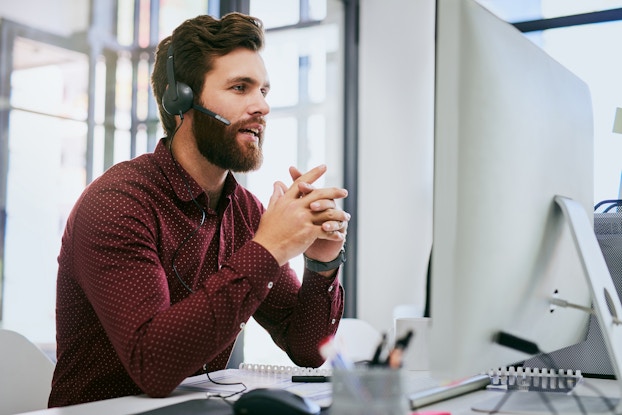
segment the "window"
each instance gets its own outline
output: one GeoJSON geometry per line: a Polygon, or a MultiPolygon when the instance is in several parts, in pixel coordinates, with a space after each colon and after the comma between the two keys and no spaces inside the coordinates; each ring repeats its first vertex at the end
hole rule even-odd
{"type": "MultiPolygon", "coordinates": [[[[330,184],[339,187],[342,182],[342,154],[341,123],[338,111],[342,104],[341,90],[335,87],[342,82],[339,20],[333,17],[331,22],[326,20],[326,16],[320,21],[304,21],[302,15],[296,24],[308,23],[306,27],[269,28],[277,18],[273,16],[266,22],[267,32],[266,47],[263,54],[271,81],[271,90],[267,100],[271,106],[266,133],[264,164],[260,170],[247,175],[246,183],[266,204],[272,192],[272,183],[277,179],[289,182],[288,166],[295,165],[303,172],[321,163],[327,163],[330,167],[328,174],[318,185],[330,184]]],[[[250,14],[260,18],[272,15],[265,5],[273,2],[255,1],[265,6],[256,9],[252,1],[250,14]]],[[[280,8],[284,21],[294,25],[288,20],[289,13],[283,11],[291,8],[298,11],[299,2],[283,2],[290,6],[280,8]]]]}
{"type": "Polygon", "coordinates": [[[599,23],[547,30],[530,36],[536,36],[534,40],[542,45],[543,49],[572,71],[587,83],[591,91],[594,116],[594,203],[606,199],[616,199],[622,196],[620,192],[622,161],[619,156],[622,152],[622,136],[612,132],[616,107],[622,107],[622,80],[619,75],[622,71],[622,56],[614,51],[616,47],[610,39],[622,39],[622,20],[617,22],[599,23]]]}
{"type": "MultiPolygon", "coordinates": [[[[290,184],[288,169],[292,164],[303,172],[325,162],[329,168],[326,176],[317,181],[318,186],[343,186],[342,98],[343,71],[342,56],[342,19],[341,2],[334,0],[310,0],[306,2],[283,0],[250,0],[250,14],[262,19],[267,30],[266,47],[263,55],[271,81],[271,89],[267,99],[272,108],[267,120],[266,137],[264,143],[264,164],[258,171],[247,174],[239,179],[267,205],[271,194],[274,181],[279,180],[290,184]]],[[[246,361],[276,364],[291,364],[285,353],[276,348],[266,332],[252,319],[245,329],[248,347],[243,351],[246,361]]],[[[289,262],[301,277],[303,268],[302,258],[297,258],[289,262]]]]}
{"type": "Polygon", "coordinates": [[[7,192],[6,205],[7,218],[4,238],[3,297],[3,327],[18,329],[34,341],[53,344],[55,336],[55,278],[60,241],[69,212],[86,183],[85,159],[87,143],[86,107],[88,84],[88,57],[82,53],[44,42],[17,36],[14,40],[13,68],[10,83],[11,90],[8,143],[9,160],[6,179],[7,192]]]}
{"type": "MultiPolygon", "coordinates": [[[[184,20],[206,13],[216,14],[225,1],[191,0],[101,0],[92,3],[98,7],[89,30],[61,36],[45,32],[35,36],[14,36],[14,59],[3,63],[10,78],[10,122],[0,123],[9,133],[8,147],[0,149],[11,160],[5,174],[0,168],[0,181],[7,182],[5,245],[0,244],[0,279],[4,287],[1,319],[3,327],[17,329],[38,344],[53,344],[55,340],[55,290],[58,252],[66,220],[73,205],[85,186],[112,165],[153,150],[162,133],[149,84],[155,46],[184,20]]],[[[251,0],[249,13],[263,19],[267,30],[267,43],[264,55],[272,86],[268,99],[271,106],[264,148],[264,164],[259,171],[240,176],[239,180],[267,204],[275,180],[290,182],[288,167],[293,164],[303,171],[321,163],[329,165],[329,173],[318,185],[342,186],[343,178],[342,100],[343,66],[341,48],[342,36],[342,2],[338,0],[251,0]]],[[[291,266],[302,272],[302,260],[296,260],[291,266]]],[[[36,28],[26,28],[25,33],[37,32],[36,28]]]]}

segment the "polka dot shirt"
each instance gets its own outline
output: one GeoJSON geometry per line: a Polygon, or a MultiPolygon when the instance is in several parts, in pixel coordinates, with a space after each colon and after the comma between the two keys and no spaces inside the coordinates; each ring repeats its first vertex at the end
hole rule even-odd
{"type": "Polygon", "coordinates": [[[113,166],[84,191],[68,219],[59,256],[56,315],[57,329],[57,361],[49,403],[53,407],[142,393],[155,397],[167,396],[185,378],[201,371],[205,364],[209,371],[225,368],[237,336],[251,315],[267,329],[276,343],[300,366],[318,367],[324,362],[317,349],[320,341],[334,334],[343,311],[343,291],[337,278],[326,278],[305,269],[302,285],[288,264],[280,267],[270,253],[252,240],[264,208],[260,202],[229,175],[217,210],[209,209],[207,196],[198,185],[172,158],[161,141],[154,152],[113,166]]]}

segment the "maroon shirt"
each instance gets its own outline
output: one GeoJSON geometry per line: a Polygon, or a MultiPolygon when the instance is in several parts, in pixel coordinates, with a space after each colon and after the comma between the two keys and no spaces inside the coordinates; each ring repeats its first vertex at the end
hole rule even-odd
{"type": "Polygon", "coordinates": [[[161,141],[154,152],[113,166],[85,190],[70,215],[62,241],[57,284],[57,361],[49,403],[51,407],[144,393],[154,397],[165,397],[185,378],[198,372],[206,364],[209,371],[225,368],[235,340],[247,320],[253,316],[297,365],[317,367],[324,362],[318,351],[318,342],[335,333],[343,308],[343,292],[337,278],[326,278],[305,269],[302,286],[289,264],[280,267],[272,255],[252,240],[264,209],[257,198],[237,183],[231,173],[227,178],[217,211],[209,209],[207,196],[196,182],[175,162],[161,141]],[[180,276],[194,292],[190,292],[180,283],[173,270],[173,262],[180,276]],[[200,227],[202,212],[197,203],[206,211],[205,221],[200,227]]]}

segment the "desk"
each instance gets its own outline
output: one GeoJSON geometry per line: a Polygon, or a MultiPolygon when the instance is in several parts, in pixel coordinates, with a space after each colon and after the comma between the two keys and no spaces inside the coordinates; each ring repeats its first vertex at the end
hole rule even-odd
{"type": "MultiPolygon", "coordinates": [[[[86,414],[93,415],[130,415],[170,405],[192,399],[205,398],[205,393],[177,390],[167,398],[156,399],[143,396],[130,396],[59,408],[54,408],[30,412],[27,414],[34,415],[82,415],[86,414]]],[[[483,414],[470,409],[473,405],[499,395],[503,392],[482,390],[432,405],[422,409],[426,411],[439,411],[448,412],[453,415],[474,414],[483,414]]],[[[597,379],[585,379],[575,390],[580,396],[598,396],[594,390],[599,391],[602,395],[615,398],[619,397],[619,390],[616,382],[611,380],[597,379]]],[[[408,376],[427,376],[427,372],[409,372],[408,376]]]]}

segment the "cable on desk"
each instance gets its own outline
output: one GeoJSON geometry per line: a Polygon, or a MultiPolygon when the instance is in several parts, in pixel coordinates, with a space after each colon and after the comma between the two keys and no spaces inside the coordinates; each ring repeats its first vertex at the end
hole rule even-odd
{"type": "Polygon", "coordinates": [[[233,404],[227,399],[247,391],[247,386],[242,382],[220,382],[213,380],[210,376],[207,363],[203,367],[207,376],[208,380],[214,384],[223,386],[230,386],[241,385],[242,389],[227,395],[220,394],[213,394],[209,392],[206,392],[206,399],[215,398],[219,398],[231,406],[233,404]]]}

